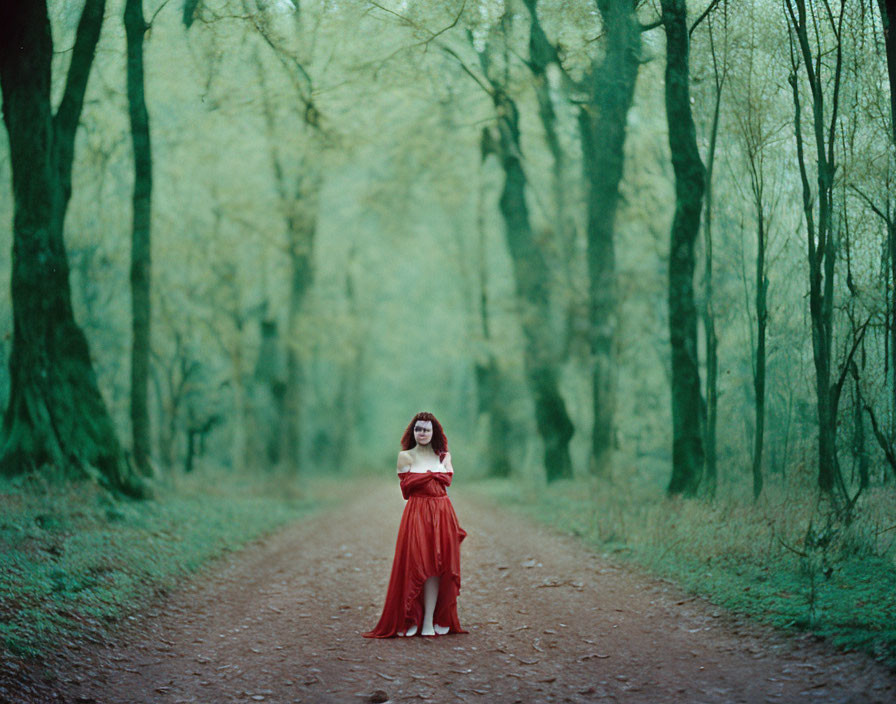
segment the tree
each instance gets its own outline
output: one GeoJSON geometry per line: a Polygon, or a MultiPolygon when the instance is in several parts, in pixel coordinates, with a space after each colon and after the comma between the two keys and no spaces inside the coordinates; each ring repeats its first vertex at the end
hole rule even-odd
{"type": "Polygon", "coordinates": [[[810,285],[809,300],[814,364],[816,376],[816,399],[818,426],[818,486],[833,498],[848,499],[837,459],[837,427],[835,389],[831,384],[832,365],[834,274],[838,247],[833,226],[834,208],[834,174],[836,170],[836,130],[842,60],[842,28],[845,0],[841,0],[839,16],[835,16],[829,4],[825,3],[824,17],[816,16],[815,5],[811,5],[811,18],[805,0],[785,0],[790,40],[791,68],[789,77],[794,105],[794,123],[799,169],[803,192],[803,206],[807,239],[807,258],[810,285]],[[812,99],[811,126],[815,145],[817,194],[812,193],[802,133],[801,73],[806,77],[812,99]],[[829,24],[835,41],[832,76],[822,75],[823,65],[815,54],[829,50],[821,46],[813,48],[810,42],[810,33],[817,36],[811,27],[820,21],[829,24]],[[829,87],[831,91],[826,97],[825,92],[829,87]]]}
{"type": "Polygon", "coordinates": [[[878,0],[881,15],[889,80],[892,136],[894,149],[896,149],[896,0],[878,0]]]}
{"type": "MultiPolygon", "coordinates": [[[[286,342],[286,383],[283,400],[282,451],[280,457],[287,467],[296,470],[300,467],[302,450],[302,402],[305,383],[305,367],[301,354],[302,344],[298,325],[305,314],[305,300],[314,280],[313,251],[317,230],[319,197],[322,181],[319,162],[321,150],[326,137],[321,124],[321,116],[313,100],[314,81],[296,52],[291,51],[274,31],[271,17],[261,10],[252,15],[245,0],[243,6],[259,35],[292,79],[296,99],[289,112],[295,126],[309,134],[310,138],[300,156],[290,164],[283,157],[276,141],[276,111],[266,89],[264,67],[257,53],[255,58],[268,134],[268,146],[280,207],[285,224],[286,250],[290,272],[286,342]]],[[[298,13],[294,17],[293,29],[306,46],[313,46],[313,42],[305,36],[309,33],[298,13]]]]}
{"type": "MultiPolygon", "coordinates": [[[[552,63],[560,70],[567,90],[586,97],[578,102],[578,124],[582,147],[582,169],[586,190],[586,227],[588,290],[587,320],[591,367],[592,425],[589,467],[592,474],[605,475],[610,467],[615,435],[618,300],[616,274],[615,235],[616,216],[620,200],[619,186],[623,175],[627,117],[632,105],[640,61],[640,28],[635,13],[635,4],[629,0],[598,0],[597,5],[603,24],[605,43],[603,54],[592,51],[591,60],[581,80],[575,80],[565,71],[557,47],[548,40],[538,18],[536,0],[526,0],[531,22],[529,66],[535,76],[540,115],[554,161],[558,219],[562,224],[565,218],[565,191],[561,178],[564,158],[554,126],[555,119],[546,84],[546,67],[552,63]]],[[[561,228],[558,234],[566,238],[561,228]]]]}
{"type": "Polygon", "coordinates": [[[127,40],[127,90],[135,173],[133,197],[132,245],[131,254],[132,326],[131,409],[133,456],[137,468],[146,475],[150,473],[150,419],[148,400],[151,306],[151,219],[152,159],[149,120],[145,99],[143,52],[143,39],[148,27],[143,17],[142,0],[126,0],[124,11],[124,22],[127,40]]]}
{"type": "Polygon", "coordinates": [[[753,497],[758,499],[763,487],[763,475],[762,471],[766,415],[767,350],[769,307],[768,245],[772,224],[772,213],[775,182],[770,182],[767,173],[771,150],[780,141],[779,134],[785,125],[774,122],[774,99],[778,90],[764,78],[766,67],[761,64],[761,56],[756,35],[755,13],[752,13],[746,54],[741,62],[745,67],[746,76],[733,95],[735,132],[748,176],[748,188],[743,201],[752,205],[756,236],[754,299],[755,323],[755,340],[751,350],[755,412],[752,458],[753,497]]]}
{"type": "MultiPolygon", "coordinates": [[[[488,476],[505,477],[510,476],[512,467],[510,455],[513,430],[506,407],[505,390],[505,375],[493,348],[489,307],[488,264],[486,255],[485,232],[482,210],[482,198],[480,193],[477,222],[478,250],[475,259],[478,263],[476,288],[478,292],[475,318],[478,322],[479,332],[483,341],[483,353],[477,356],[475,368],[479,417],[485,419],[488,424],[488,441],[485,446],[488,476]]],[[[481,162],[485,161],[492,150],[489,129],[484,129],[480,138],[481,162]]]]}
{"type": "Polygon", "coordinates": [[[53,46],[46,2],[4,3],[0,15],[0,86],[3,98],[3,116],[9,138],[15,205],[12,260],[13,345],[10,363],[11,391],[0,434],[0,471],[10,474],[36,470],[49,462],[70,475],[81,473],[96,477],[108,487],[133,495],[142,494],[143,486],[127,465],[95,377],[86,339],[73,317],[67,257],[63,238],[64,218],[72,190],[71,174],[76,133],[105,8],[105,0],[87,0],[80,18],[62,98],[55,116],[51,109],[51,64],[53,46]]]}
{"type": "Polygon", "coordinates": [[[699,230],[705,183],[705,169],[698,151],[689,90],[689,33],[686,18],[685,0],[661,0],[662,20],[666,35],[665,99],[671,156],[675,177],[675,209],[670,236],[668,299],[672,371],[673,465],[671,478],[667,490],[669,494],[695,495],[702,478],[704,466],[703,430],[705,425],[705,408],[701,393],[697,352],[697,320],[693,281],[695,263],[694,244],[699,230]]]}
{"type": "MultiPolygon", "coordinates": [[[[497,156],[505,175],[499,206],[505,225],[505,234],[512,261],[522,329],[525,337],[524,358],[527,379],[533,396],[538,431],[544,443],[544,461],[547,480],[572,477],[572,467],[568,444],[575,430],[558,387],[556,355],[548,324],[550,317],[550,277],[545,255],[536,239],[530,220],[526,193],[527,181],[522,159],[519,107],[506,89],[506,82],[493,70],[488,44],[484,49],[478,52],[483,75],[489,86],[482,85],[491,97],[495,108],[496,134],[489,141],[491,146],[482,148],[484,157],[491,151],[497,156]]],[[[505,15],[501,23],[509,20],[505,15]]]]}
{"type": "Polygon", "coordinates": [[[707,494],[714,495],[718,481],[717,458],[718,378],[718,338],[715,326],[713,275],[713,179],[720,119],[720,111],[723,89],[726,83],[729,69],[727,8],[726,2],[723,29],[724,34],[722,57],[719,56],[713,31],[713,17],[707,14],[707,25],[713,74],[713,106],[707,157],[705,202],[703,296],[701,315],[703,320],[706,361],[706,417],[704,437],[705,449],[705,476],[707,494]]]}

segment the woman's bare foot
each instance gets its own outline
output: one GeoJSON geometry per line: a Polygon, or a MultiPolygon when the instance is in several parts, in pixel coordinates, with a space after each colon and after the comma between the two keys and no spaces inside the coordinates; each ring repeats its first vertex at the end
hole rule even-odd
{"type": "Polygon", "coordinates": [[[415,635],[417,631],[417,625],[415,624],[408,628],[406,632],[399,632],[398,635],[401,636],[406,636],[410,637],[415,635]]]}
{"type": "Polygon", "coordinates": [[[444,635],[448,633],[451,627],[445,626],[434,625],[434,630],[436,635],[444,635]]]}

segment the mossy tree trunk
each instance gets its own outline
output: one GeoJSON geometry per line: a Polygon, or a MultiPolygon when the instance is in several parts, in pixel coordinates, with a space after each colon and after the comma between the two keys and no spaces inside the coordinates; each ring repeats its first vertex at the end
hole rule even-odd
{"type": "Polygon", "coordinates": [[[562,86],[569,82],[557,50],[544,32],[537,10],[537,0],[524,0],[530,16],[528,65],[534,80],[533,86],[538,105],[538,115],[544,131],[544,140],[551,154],[552,216],[549,226],[552,240],[557,243],[546,252],[552,255],[549,261],[553,273],[552,288],[557,292],[555,309],[565,318],[564,349],[563,355],[567,360],[574,355],[590,362],[590,354],[583,354],[589,347],[587,310],[578,282],[578,267],[579,251],[577,230],[570,208],[568,169],[569,158],[561,140],[556,101],[548,70],[553,65],[563,77],[562,86]]]}
{"type": "Polygon", "coordinates": [[[695,264],[694,245],[699,230],[705,184],[705,170],[698,151],[689,90],[689,39],[685,0],[662,0],[662,21],[666,34],[665,97],[671,156],[675,178],[676,201],[670,240],[668,306],[669,310],[672,376],[673,462],[672,475],[667,490],[669,494],[695,495],[704,471],[704,453],[703,434],[705,409],[701,393],[697,349],[697,319],[693,280],[695,264]]]}
{"type": "Polygon", "coordinates": [[[131,265],[130,277],[132,297],[131,415],[133,455],[135,465],[143,474],[150,474],[150,419],[148,400],[151,306],[151,217],[152,161],[149,120],[145,99],[143,42],[147,26],[143,17],[142,0],[125,0],[124,19],[127,42],[127,90],[135,171],[133,198],[131,265]]]}
{"type": "MultiPolygon", "coordinates": [[[[497,134],[488,138],[482,148],[483,156],[494,152],[502,166],[504,182],[498,206],[505,224],[505,237],[513,267],[515,293],[524,340],[524,364],[528,386],[533,397],[537,430],[544,445],[544,465],[548,481],[572,477],[572,465],[569,447],[574,428],[559,390],[557,345],[552,333],[551,318],[551,277],[545,254],[532,229],[526,193],[527,178],[523,167],[519,112],[515,102],[506,91],[506,80],[491,75],[489,45],[478,53],[483,73],[488,84],[480,83],[489,93],[495,108],[497,134]]],[[[506,42],[505,25],[510,19],[506,15],[500,24],[506,42]]]]}
{"type": "Polygon", "coordinates": [[[50,462],[73,476],[79,473],[93,474],[108,487],[135,495],[141,493],[141,485],[126,464],[110,417],[99,391],[86,339],[73,316],[67,258],[63,237],[64,218],[71,193],[71,174],[76,132],[105,9],[105,0],[87,0],[80,17],[61,103],[54,116],[51,109],[51,63],[53,47],[46,2],[5,3],[0,11],[0,86],[3,98],[3,117],[9,138],[14,200],[12,264],[13,339],[10,365],[11,391],[0,434],[0,470],[7,474],[26,472],[50,462]]]}
{"type": "Polygon", "coordinates": [[[544,444],[544,461],[547,479],[551,481],[573,476],[569,445],[574,429],[558,387],[557,367],[550,330],[550,292],[546,284],[550,279],[544,256],[535,240],[531,226],[525,192],[526,178],[520,159],[520,138],[518,110],[513,100],[500,89],[494,91],[494,102],[498,117],[499,153],[505,178],[499,205],[505,224],[506,237],[513,264],[516,294],[525,341],[524,362],[528,381],[534,400],[537,429],[544,444]]]}
{"type": "Polygon", "coordinates": [[[590,469],[593,474],[603,475],[608,472],[614,448],[616,397],[616,342],[618,327],[618,305],[615,239],[616,217],[620,201],[619,187],[623,175],[627,117],[632,105],[640,58],[640,30],[632,3],[625,0],[599,0],[597,4],[605,27],[606,47],[602,63],[593,65],[586,81],[588,101],[580,110],[579,125],[583,148],[583,165],[587,194],[587,248],[590,345],[593,363],[592,384],[592,403],[593,419],[590,469]]]}
{"type": "Polygon", "coordinates": [[[607,474],[615,442],[616,384],[615,380],[618,309],[614,231],[620,198],[619,187],[623,173],[627,117],[632,104],[640,59],[640,29],[632,3],[627,0],[600,0],[596,3],[604,25],[605,50],[600,60],[595,59],[581,81],[574,81],[563,68],[557,47],[548,41],[538,18],[536,0],[525,0],[531,20],[529,65],[536,77],[536,92],[549,146],[554,157],[556,183],[563,189],[556,172],[562,167],[562,155],[554,126],[555,117],[547,95],[545,75],[547,66],[553,63],[562,73],[565,85],[588,96],[579,109],[578,123],[583,153],[583,172],[587,196],[587,270],[588,278],[587,335],[591,361],[592,401],[593,416],[589,468],[592,474],[607,474]]]}

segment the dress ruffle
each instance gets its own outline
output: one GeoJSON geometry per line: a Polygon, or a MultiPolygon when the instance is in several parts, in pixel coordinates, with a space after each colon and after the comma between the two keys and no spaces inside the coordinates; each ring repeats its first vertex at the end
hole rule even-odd
{"type": "Polygon", "coordinates": [[[448,626],[450,633],[465,633],[458,620],[456,604],[461,582],[460,573],[460,544],[467,534],[460,526],[446,490],[452,479],[452,473],[431,472],[421,473],[406,472],[399,475],[403,495],[407,500],[399,528],[389,585],[382,615],[376,627],[363,635],[372,638],[392,637],[414,625],[421,629],[424,606],[423,586],[427,578],[437,576],[441,578],[433,621],[435,625],[448,626]]]}

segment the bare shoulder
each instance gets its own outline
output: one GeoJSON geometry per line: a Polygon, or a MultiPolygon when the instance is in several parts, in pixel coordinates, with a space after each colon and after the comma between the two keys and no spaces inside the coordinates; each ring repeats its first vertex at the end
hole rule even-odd
{"type": "Polygon", "coordinates": [[[397,466],[397,472],[402,473],[409,471],[412,464],[412,459],[409,451],[401,451],[398,453],[397,466]]]}

